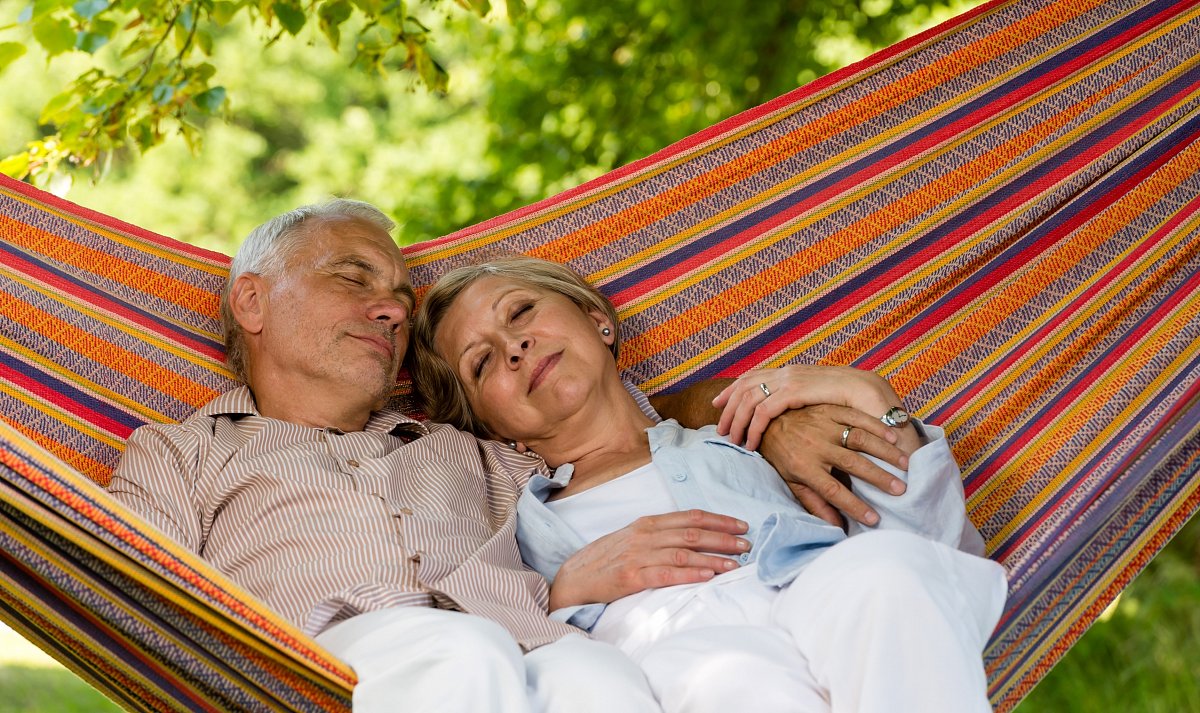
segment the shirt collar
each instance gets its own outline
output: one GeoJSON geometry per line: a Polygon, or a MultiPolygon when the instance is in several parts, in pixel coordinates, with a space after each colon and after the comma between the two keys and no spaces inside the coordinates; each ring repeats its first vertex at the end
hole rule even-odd
{"type": "MultiPolygon", "coordinates": [[[[209,417],[226,416],[235,420],[247,416],[261,416],[257,409],[252,393],[247,386],[242,385],[217,397],[198,410],[198,414],[209,417]]],[[[428,435],[429,431],[425,423],[415,420],[399,411],[386,408],[372,413],[363,430],[370,432],[380,431],[417,437],[428,435]]]]}

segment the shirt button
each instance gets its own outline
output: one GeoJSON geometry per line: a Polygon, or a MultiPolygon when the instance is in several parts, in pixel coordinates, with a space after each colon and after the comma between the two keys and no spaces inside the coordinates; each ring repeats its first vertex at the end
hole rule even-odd
{"type": "Polygon", "coordinates": [[[687,479],[687,475],[684,473],[676,473],[671,477],[677,482],[682,482],[687,479]]]}
{"type": "Polygon", "coordinates": [[[413,515],[413,509],[406,507],[401,507],[400,510],[401,514],[408,516],[413,515]]]}
{"type": "Polygon", "coordinates": [[[749,553],[744,553],[738,556],[739,562],[743,564],[749,562],[750,558],[749,553]]]}
{"type": "Polygon", "coordinates": [[[348,459],[348,464],[353,467],[358,467],[361,465],[358,461],[354,459],[350,459],[349,461],[348,459]]]}
{"type": "Polygon", "coordinates": [[[408,560],[413,563],[418,564],[421,562],[421,553],[418,552],[410,556],[408,560]]]}

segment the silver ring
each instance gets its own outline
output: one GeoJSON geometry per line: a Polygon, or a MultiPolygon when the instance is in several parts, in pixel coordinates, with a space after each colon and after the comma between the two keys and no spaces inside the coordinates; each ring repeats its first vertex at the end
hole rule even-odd
{"type": "Polygon", "coordinates": [[[841,438],[841,445],[843,448],[847,448],[849,435],[853,427],[847,426],[842,433],[841,438]]]}
{"type": "Polygon", "coordinates": [[[765,383],[760,383],[759,386],[763,393],[764,393],[765,397],[768,397],[772,394],[765,383]]]}

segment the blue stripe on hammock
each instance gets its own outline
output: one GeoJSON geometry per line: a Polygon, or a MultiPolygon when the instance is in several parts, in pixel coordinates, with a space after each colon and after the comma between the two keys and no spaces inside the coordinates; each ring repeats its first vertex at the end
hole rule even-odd
{"type": "MultiPolygon", "coordinates": [[[[668,254],[648,262],[638,268],[605,283],[604,290],[607,294],[615,294],[634,287],[693,257],[701,252],[751,229],[755,225],[766,221],[857,173],[867,171],[896,149],[894,145],[887,145],[778,199],[731,223],[715,230],[704,238],[679,247],[668,254]]],[[[1133,13],[1123,21],[1114,23],[1080,43],[1078,53],[1056,53],[1048,62],[1035,66],[1003,83],[975,100],[924,126],[922,130],[906,136],[905,145],[918,142],[973,113],[1004,99],[1016,88],[1021,87],[1051,70],[1076,59],[1078,55],[1100,46],[1157,11],[1148,5],[1133,13]]],[[[974,125],[962,127],[964,131],[974,130],[974,125]]]]}
{"type": "MultiPolygon", "coordinates": [[[[973,205],[950,221],[936,227],[921,240],[910,243],[897,250],[890,260],[871,265],[855,278],[840,285],[831,285],[821,303],[802,307],[782,319],[769,330],[765,330],[696,369],[689,377],[689,382],[717,377],[789,331],[810,321],[827,305],[852,296],[865,284],[884,280],[887,272],[897,264],[912,258],[944,241],[952,240],[954,232],[1004,199],[1006,194],[999,192],[973,205]]],[[[971,286],[1003,269],[1005,263],[1021,264],[1028,261],[1028,250],[1042,240],[1046,233],[1066,222],[1091,204],[1085,201],[1073,201],[1069,208],[1059,211],[1012,243],[1002,256],[1002,262],[990,261],[988,273],[978,272],[965,277],[953,295],[946,296],[920,314],[925,315],[949,299],[971,291],[971,286]]],[[[1097,138],[1108,136],[1126,126],[1130,120],[1158,108],[1160,99],[1173,95],[1200,75],[1199,69],[1163,87],[1150,98],[1136,104],[1130,110],[1097,128],[1096,132],[1080,137],[1079,143],[1095,143],[1097,138]]],[[[1115,169],[1082,195],[1094,198],[1108,191],[1157,158],[1160,152],[1173,147],[1169,142],[1159,142],[1160,151],[1145,151],[1115,169]]],[[[1057,171],[1062,164],[1074,159],[1076,154],[1065,147],[1052,158],[1048,158],[1023,177],[1023,182],[1032,183],[1057,171]]],[[[1200,131],[1200,115],[1189,118],[1178,130],[1184,133],[1200,131]]],[[[893,340],[888,338],[852,363],[860,365],[893,340]]],[[[920,322],[920,315],[911,322],[920,322]]]]}
{"type": "MultiPolygon", "coordinates": [[[[98,299],[85,299],[72,296],[72,301],[81,301],[95,307],[98,302],[106,309],[115,304],[162,328],[159,332],[165,339],[179,342],[188,347],[201,351],[220,354],[224,348],[223,343],[180,327],[172,321],[165,319],[133,302],[98,288],[91,283],[82,280],[36,254],[21,250],[15,245],[7,241],[0,241],[0,252],[9,254],[16,260],[27,262],[57,279],[75,286],[98,299]]],[[[50,284],[40,276],[33,276],[37,281],[46,284],[50,284]]],[[[20,272],[30,277],[28,269],[20,272]]],[[[0,260],[11,263],[0,255],[0,260]]]]}

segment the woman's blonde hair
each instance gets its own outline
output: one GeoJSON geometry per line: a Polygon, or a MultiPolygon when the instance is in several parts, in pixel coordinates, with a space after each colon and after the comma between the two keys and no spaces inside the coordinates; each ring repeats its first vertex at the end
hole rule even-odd
{"type": "Polygon", "coordinates": [[[413,353],[412,374],[416,391],[427,416],[431,420],[449,424],[483,438],[495,437],[469,405],[465,391],[454,367],[435,351],[434,341],[442,319],[461,293],[476,281],[486,277],[504,278],[565,296],[585,311],[597,310],[607,316],[613,326],[614,339],[610,348],[615,360],[619,351],[618,314],[609,299],[568,267],[533,257],[515,255],[457,268],[440,278],[426,295],[415,317],[412,334],[413,353]]]}

